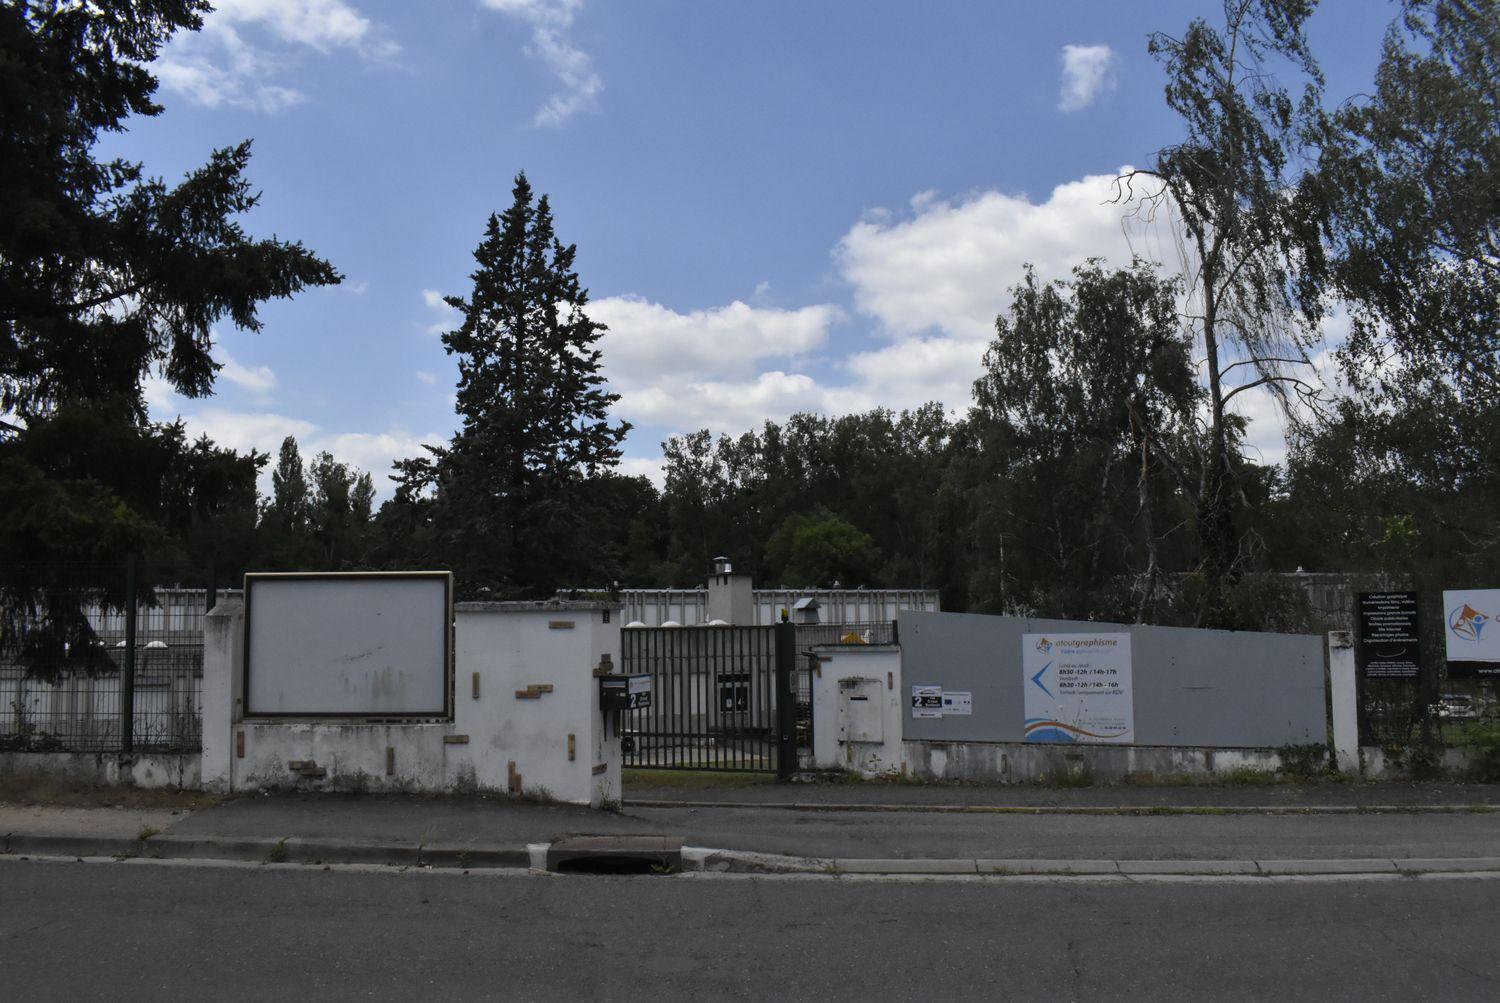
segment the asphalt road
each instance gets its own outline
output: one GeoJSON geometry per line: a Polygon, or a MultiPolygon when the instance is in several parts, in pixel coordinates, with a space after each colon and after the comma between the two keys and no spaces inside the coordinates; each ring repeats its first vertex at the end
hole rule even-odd
{"type": "Polygon", "coordinates": [[[1500,993],[1500,957],[1493,940],[1500,923],[1500,881],[1475,878],[1155,883],[880,881],[842,879],[500,876],[120,863],[51,863],[0,861],[0,997],[8,999],[496,998],[517,999],[814,998],[818,999],[1123,998],[1495,999],[1500,993]]]}

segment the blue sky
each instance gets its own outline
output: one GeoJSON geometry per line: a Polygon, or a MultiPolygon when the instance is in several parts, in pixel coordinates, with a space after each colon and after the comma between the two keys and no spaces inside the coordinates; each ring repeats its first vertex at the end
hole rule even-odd
{"type": "MultiPolygon", "coordinates": [[[[251,178],[265,197],[246,227],[304,241],[347,275],[345,285],[265,306],[260,334],[218,329],[219,394],[186,402],[153,380],[147,391],[156,418],[177,417],[227,445],[273,451],[286,433],[373,472],[384,496],[389,461],[452,434],[455,368],[436,335],[452,317],[435,297],[468,292],[471,256],[488,212],[505,208],[518,169],[553,200],[559,237],[578,246],[577,268],[593,299],[592,314],[612,327],[602,345],[620,416],[633,422],[624,469],[656,476],[664,437],[703,426],[735,433],[798,410],[845,411],[937,401],[962,410],[994,318],[1027,260],[1054,277],[1092,253],[1123,263],[1132,251],[1168,257],[1160,233],[1124,232],[1108,184],[1122,165],[1144,163],[1179,132],[1162,99],[1163,74],[1145,51],[1148,30],[1180,31],[1194,15],[1216,16],[1216,0],[1126,5],[1089,0],[979,3],[462,0],[418,4],[364,0],[222,0],[203,33],[174,41],[156,65],[166,112],[106,144],[170,179],[203,162],[210,148],[254,138],[251,178]]],[[[1328,0],[1311,29],[1332,97],[1367,87],[1393,6],[1380,0],[1328,0]]],[[[1241,395],[1266,459],[1279,458],[1277,426],[1265,400],[1241,395]]]]}

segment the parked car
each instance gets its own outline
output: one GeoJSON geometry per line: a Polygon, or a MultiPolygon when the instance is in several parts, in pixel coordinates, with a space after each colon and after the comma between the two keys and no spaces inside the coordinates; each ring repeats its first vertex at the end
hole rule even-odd
{"type": "Polygon", "coordinates": [[[1437,704],[1437,716],[1444,719],[1461,720],[1472,720],[1478,718],[1480,709],[1474,698],[1466,694],[1443,694],[1437,704]]]}

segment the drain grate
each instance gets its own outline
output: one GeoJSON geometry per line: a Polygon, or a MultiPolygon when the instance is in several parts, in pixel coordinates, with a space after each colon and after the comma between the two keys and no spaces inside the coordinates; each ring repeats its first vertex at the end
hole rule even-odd
{"type": "Polygon", "coordinates": [[[600,874],[674,874],[682,871],[682,838],[662,836],[604,836],[574,835],[554,840],[546,852],[546,870],[559,873],[600,874]]]}

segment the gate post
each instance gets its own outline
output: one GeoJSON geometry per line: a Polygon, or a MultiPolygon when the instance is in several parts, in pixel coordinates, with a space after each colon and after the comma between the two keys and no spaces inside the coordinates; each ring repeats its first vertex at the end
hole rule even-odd
{"type": "Polygon", "coordinates": [[[794,673],[796,669],[796,650],[797,642],[796,625],[789,622],[780,622],[774,625],[775,649],[775,682],[777,737],[777,776],[780,781],[790,780],[796,770],[797,763],[794,673]]]}
{"type": "Polygon", "coordinates": [[[121,734],[121,753],[133,753],[134,707],[135,687],[137,608],[136,594],[137,586],[137,559],[132,555],[127,561],[125,572],[125,645],[124,660],[120,676],[119,702],[121,734]]]}

